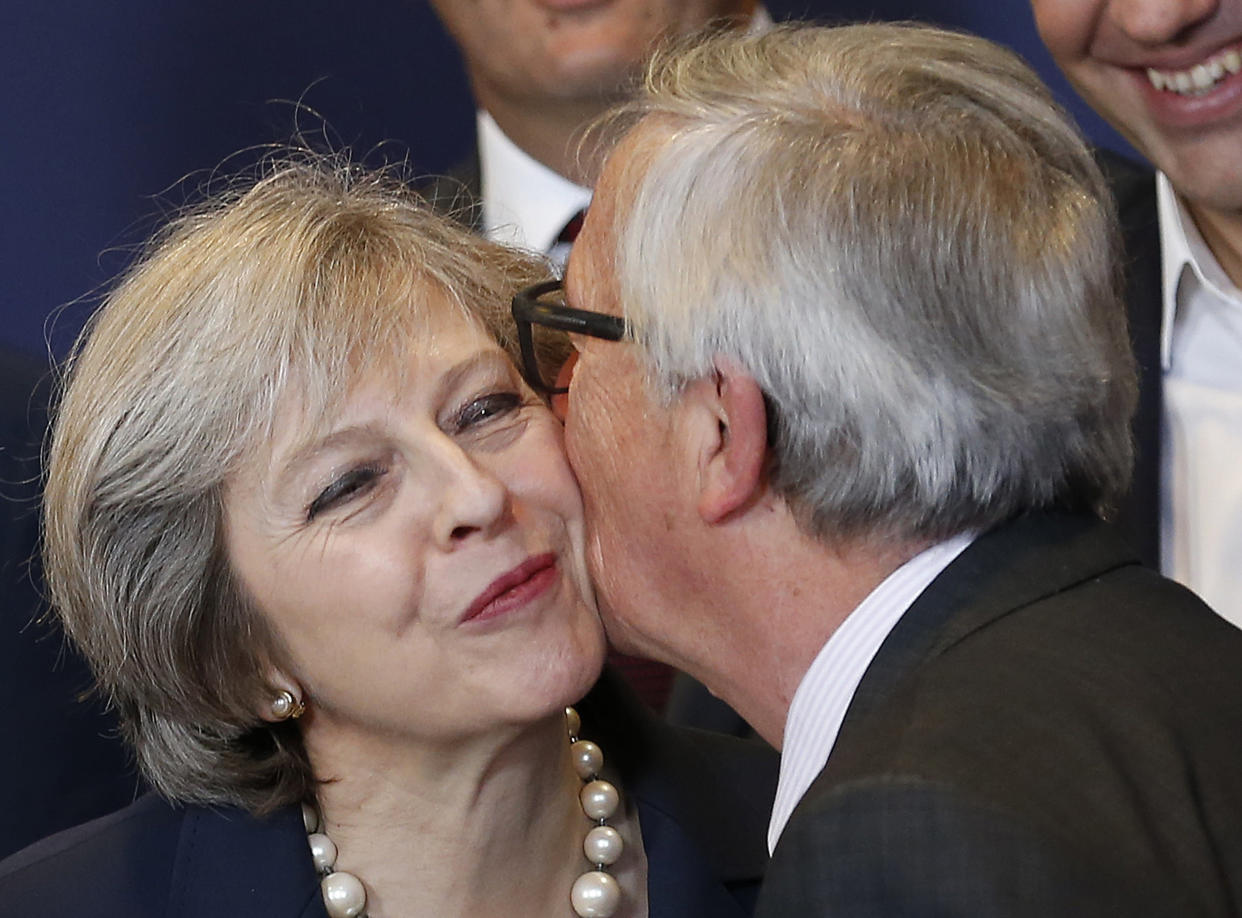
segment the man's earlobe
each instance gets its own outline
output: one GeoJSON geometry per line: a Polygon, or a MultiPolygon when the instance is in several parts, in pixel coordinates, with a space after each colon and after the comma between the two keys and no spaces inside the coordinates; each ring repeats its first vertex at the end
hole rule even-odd
{"type": "Polygon", "coordinates": [[[699,515],[706,523],[717,523],[739,510],[751,505],[762,495],[765,486],[764,471],[767,449],[767,420],[763,393],[755,379],[738,364],[722,356],[716,360],[714,379],[715,389],[707,395],[718,418],[718,439],[703,453],[698,504],[699,515]]]}

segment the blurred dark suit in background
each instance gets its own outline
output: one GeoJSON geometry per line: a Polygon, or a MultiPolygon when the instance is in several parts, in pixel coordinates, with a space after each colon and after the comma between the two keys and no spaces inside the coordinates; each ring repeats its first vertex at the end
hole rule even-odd
{"type": "Polygon", "coordinates": [[[43,609],[38,558],[40,450],[47,419],[50,374],[47,366],[22,354],[0,349],[0,708],[4,713],[4,740],[0,744],[0,858],[49,833],[99,815],[132,801],[136,782],[115,732],[116,725],[97,700],[78,700],[91,681],[85,663],[65,645],[60,628],[40,619],[43,609]]]}

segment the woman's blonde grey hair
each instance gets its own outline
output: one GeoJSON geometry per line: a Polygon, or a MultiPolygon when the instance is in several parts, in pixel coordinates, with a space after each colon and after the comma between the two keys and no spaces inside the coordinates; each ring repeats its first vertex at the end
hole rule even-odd
{"type": "Polygon", "coordinates": [[[645,353],[655,393],[671,399],[685,381],[711,371],[714,356],[730,355],[755,376],[769,400],[774,458],[770,478],[811,531],[821,536],[865,532],[931,538],[992,524],[1024,509],[1055,506],[1105,508],[1125,490],[1131,461],[1128,421],[1137,397],[1115,266],[1118,247],[1108,190],[1081,137],[1033,72],[1012,53],[978,37],[905,24],[835,27],[785,26],[760,35],[724,34],[657,56],[635,101],[612,114],[613,128],[638,132],[619,176],[615,258],[620,300],[645,353]]]}
{"type": "Polygon", "coordinates": [[[336,404],[359,374],[375,368],[400,373],[403,357],[432,309],[452,309],[479,322],[512,351],[507,306],[513,291],[547,276],[543,261],[486,242],[434,212],[395,177],[359,169],[342,160],[304,154],[264,165],[257,180],[229,190],[171,223],[106,297],[72,355],[51,439],[45,506],[45,554],[51,599],[69,634],[89,658],[101,689],[121,714],[123,730],[151,784],[169,798],[189,802],[238,804],[258,813],[309,796],[315,783],[296,724],[265,724],[256,714],[276,694],[266,677],[283,654],[279,641],[233,577],[223,544],[222,494],[232,472],[270,433],[279,401],[292,392],[312,417],[336,404]]]}

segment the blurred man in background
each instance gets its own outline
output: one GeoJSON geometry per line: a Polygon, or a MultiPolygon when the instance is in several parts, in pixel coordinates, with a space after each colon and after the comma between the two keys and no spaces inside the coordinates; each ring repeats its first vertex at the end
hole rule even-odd
{"type": "Polygon", "coordinates": [[[459,191],[458,204],[474,205],[471,222],[494,239],[549,253],[576,234],[574,219],[591,199],[574,146],[582,129],[621,98],[648,54],[662,41],[704,28],[709,24],[768,22],[753,0],[434,0],[432,5],[460,49],[478,109],[476,152],[453,173],[460,186],[441,185],[437,190],[451,200],[459,191]]]}
{"type": "Polygon", "coordinates": [[[39,618],[44,611],[38,549],[41,471],[40,454],[47,418],[50,372],[45,363],[10,350],[0,348],[0,699],[5,715],[5,740],[0,746],[0,859],[45,835],[125,805],[133,799],[137,780],[116,735],[116,718],[103,712],[98,698],[85,703],[79,699],[92,682],[83,660],[66,645],[60,626],[39,618]]]}
{"type": "Polygon", "coordinates": [[[1137,462],[1133,488],[1120,520],[1147,561],[1194,590],[1235,625],[1242,623],[1242,402],[1242,0],[1032,0],[1039,32],[1058,64],[1080,93],[1157,167],[1156,175],[1107,160],[1126,238],[1127,296],[1132,336],[1141,370],[1141,402],[1135,425],[1137,462]]]}

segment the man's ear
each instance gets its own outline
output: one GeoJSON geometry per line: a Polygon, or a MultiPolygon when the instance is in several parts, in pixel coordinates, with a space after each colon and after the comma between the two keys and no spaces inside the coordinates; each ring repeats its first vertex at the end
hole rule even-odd
{"type": "Polygon", "coordinates": [[[707,523],[718,523],[736,511],[752,504],[761,496],[765,485],[763,473],[767,451],[767,417],[762,391],[754,378],[735,362],[718,356],[712,377],[699,381],[694,396],[714,423],[714,429],[705,429],[699,456],[699,490],[697,506],[700,517],[707,523]]]}

